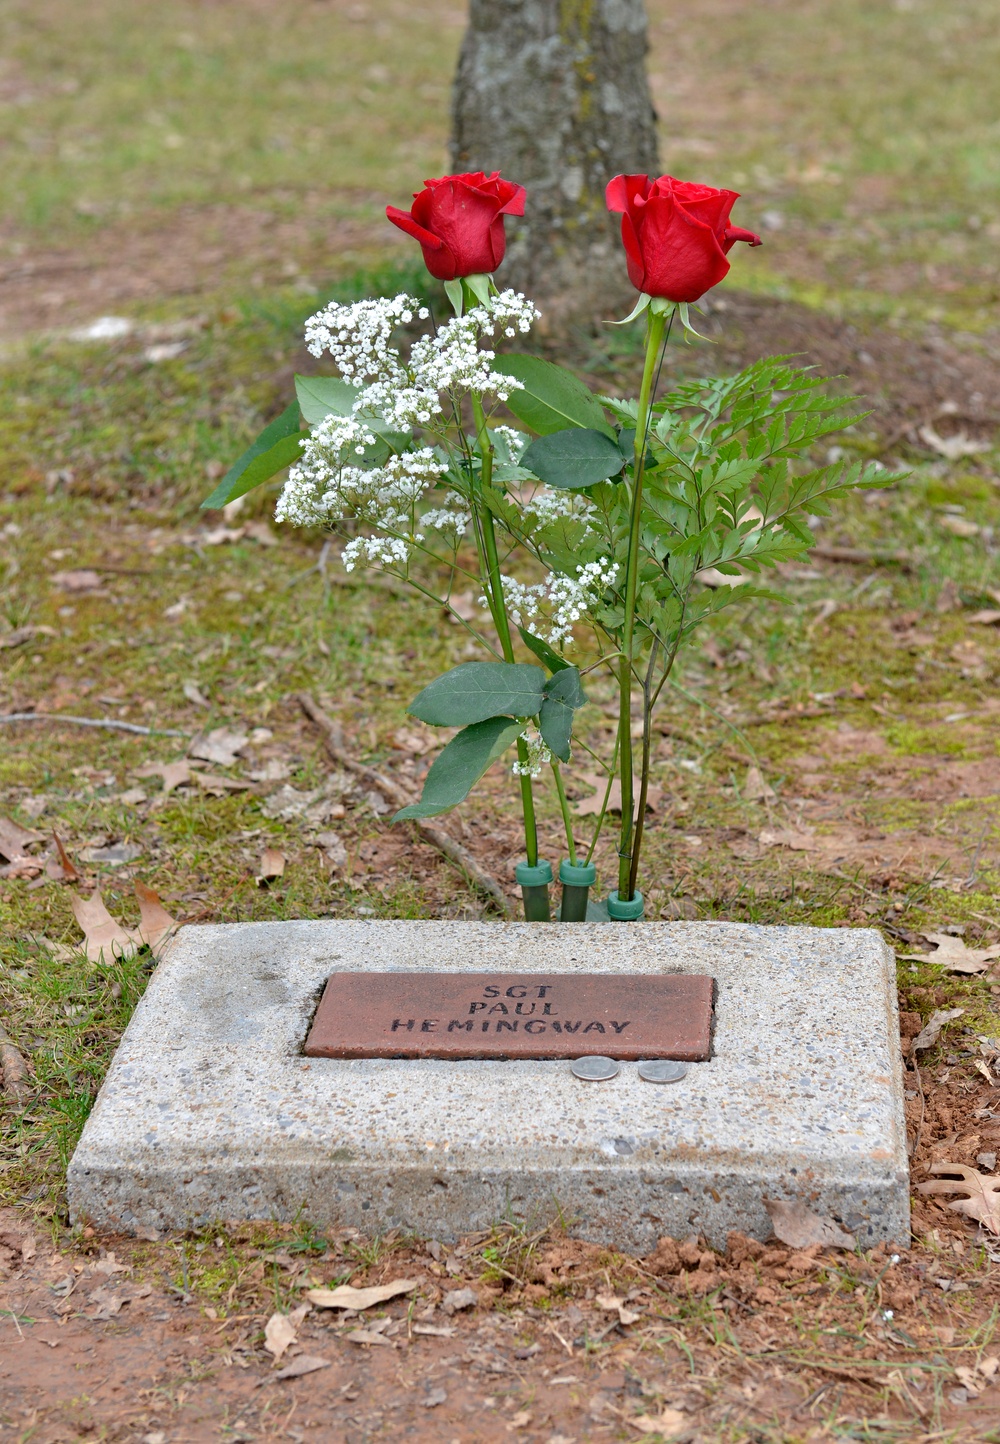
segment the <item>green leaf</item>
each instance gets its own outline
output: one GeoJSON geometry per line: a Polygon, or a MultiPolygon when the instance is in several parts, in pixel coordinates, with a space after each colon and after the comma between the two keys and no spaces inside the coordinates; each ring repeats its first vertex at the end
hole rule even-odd
{"type": "Polygon", "coordinates": [[[463,278],[465,288],[469,291],[480,306],[489,307],[492,277],[489,273],[473,273],[463,278]]]}
{"type": "Polygon", "coordinates": [[[583,489],[606,480],[622,471],[625,462],[616,440],[595,429],[568,429],[537,438],[525,451],[521,462],[546,484],[559,489],[583,489]]]}
{"type": "Polygon", "coordinates": [[[568,426],[597,429],[613,438],[614,432],[605,419],[601,404],[588,387],[570,372],[538,357],[522,354],[507,354],[496,357],[491,364],[491,370],[520,380],[523,389],[513,391],[506,402],[509,410],[520,420],[541,436],[564,429],[568,426]]]}
{"type": "Polygon", "coordinates": [[[462,726],[504,714],[523,718],[537,715],[543,697],[546,678],[541,668],[525,663],[487,663],[471,662],[454,668],[436,679],[417,696],[407,709],[410,714],[431,725],[462,726]]]}
{"type": "Polygon", "coordinates": [[[457,318],[462,316],[464,307],[464,290],[461,279],[455,279],[444,282],[444,288],[457,318]]]}
{"type": "MultiPolygon", "coordinates": [[[[311,427],[317,425],[330,415],[351,416],[360,391],[348,382],[336,377],[295,375],[295,381],[298,404],[304,418],[311,427]]],[[[375,413],[358,412],[358,419],[374,434],[384,440],[388,447],[397,452],[405,447],[410,438],[407,434],[390,430],[384,418],[375,413]]],[[[379,458],[374,464],[381,464],[388,454],[380,449],[379,458]]]]}
{"type": "Polygon", "coordinates": [[[546,684],[545,695],[539,714],[539,727],[543,740],[555,756],[565,763],[569,761],[574,709],[583,705],[587,700],[582,688],[579,671],[575,666],[569,666],[551,676],[546,684]]]}
{"type": "Polygon", "coordinates": [[[255,441],[232,466],[212,492],[201,505],[201,509],[219,509],[276,475],[300,456],[299,405],[296,401],[262,431],[255,441]]]}
{"type": "Polygon", "coordinates": [[[359,394],[359,389],[341,378],[325,376],[294,376],[299,407],[307,423],[315,426],[329,415],[350,416],[359,394]]]}
{"type": "Polygon", "coordinates": [[[451,740],[435,760],[426,776],[420,802],[406,807],[395,814],[393,821],[433,816],[449,810],[464,800],[473,786],[492,764],[516,739],[522,730],[522,724],[505,717],[491,717],[466,727],[451,740]]]}
{"type": "Polygon", "coordinates": [[[539,658],[552,674],[568,668],[572,665],[564,660],[548,643],[530,633],[523,627],[518,628],[522,639],[530,651],[539,658]]]}

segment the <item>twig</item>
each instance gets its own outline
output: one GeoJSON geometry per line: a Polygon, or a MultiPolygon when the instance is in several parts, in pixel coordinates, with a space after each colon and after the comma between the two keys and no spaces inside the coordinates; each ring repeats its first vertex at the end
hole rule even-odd
{"type": "Polygon", "coordinates": [[[875,552],[859,548],[819,544],[813,544],[810,549],[810,555],[835,563],[887,565],[897,565],[905,572],[912,572],[915,568],[914,558],[904,551],[895,551],[875,552]]]}
{"type": "MultiPolygon", "coordinates": [[[[395,782],[350,756],[344,749],[342,731],[339,725],[320,709],[309,693],[299,693],[298,701],[306,715],[322,730],[327,751],[334,761],[381,792],[396,809],[407,806],[411,800],[395,782]]],[[[479,890],[489,896],[505,916],[510,913],[509,903],[499,883],[493,876],[482,869],[470,852],[443,829],[426,818],[412,820],[421,836],[462,870],[479,890]]]]}
{"type": "Polygon", "coordinates": [[[768,715],[757,715],[743,719],[741,728],[777,724],[819,717],[829,717],[834,715],[832,708],[815,706],[816,707],[803,707],[801,711],[787,710],[768,715]]]}
{"type": "Polygon", "coordinates": [[[26,1080],[29,1076],[26,1062],[0,1023],[0,1069],[2,1073],[4,1090],[9,1094],[18,1107],[25,1107],[30,1096],[30,1089],[26,1080]]]}
{"type": "Polygon", "coordinates": [[[915,1157],[920,1143],[925,1115],[925,1098],[920,1070],[915,1054],[909,1059],[917,1082],[921,1106],[920,1117],[915,1134],[912,1148],[910,1152],[910,1158],[915,1157]]]}
{"type": "Polygon", "coordinates": [[[965,887],[971,889],[976,879],[980,857],[988,834],[993,824],[988,821],[984,828],[974,853],[968,874],[965,880],[965,887]]]}
{"type": "Polygon", "coordinates": [[[165,736],[188,737],[189,733],[176,729],[157,729],[109,718],[93,719],[60,714],[52,714],[29,712],[0,715],[0,724],[25,722],[48,721],[121,731],[142,736],[165,736]]]}

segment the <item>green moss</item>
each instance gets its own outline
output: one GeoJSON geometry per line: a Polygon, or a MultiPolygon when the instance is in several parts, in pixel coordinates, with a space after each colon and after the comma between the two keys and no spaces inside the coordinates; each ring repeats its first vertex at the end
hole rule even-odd
{"type": "Polygon", "coordinates": [[[894,723],[887,727],[884,736],[889,743],[900,755],[941,755],[964,757],[976,755],[976,749],[969,746],[961,736],[956,736],[954,728],[942,727],[923,727],[909,723],[894,723]]]}

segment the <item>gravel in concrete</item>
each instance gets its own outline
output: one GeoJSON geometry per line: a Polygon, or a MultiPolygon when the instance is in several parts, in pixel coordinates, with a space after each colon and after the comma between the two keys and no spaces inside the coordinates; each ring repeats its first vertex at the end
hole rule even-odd
{"type": "Polygon", "coordinates": [[[881,1240],[908,1242],[908,1183],[893,957],[877,932],[714,923],[540,924],[397,921],[310,921],[185,927],[158,969],[124,1037],[68,1171],[71,1215],[107,1229],[178,1228],[225,1220],[305,1217],[375,1232],[399,1226],[444,1239],[514,1216],[538,1226],[560,1213],[575,1234],[642,1253],[664,1235],[700,1233],[719,1246],[733,1227],[764,1238],[771,1234],[764,1198],[795,1199],[836,1218],[866,1246],[881,1240]],[[608,1082],[583,1082],[559,1060],[306,1059],[302,1046],[327,976],[347,969],[518,972],[710,973],[718,983],[713,1057],[668,1087],[650,1087],[629,1062],[608,1082]]]}

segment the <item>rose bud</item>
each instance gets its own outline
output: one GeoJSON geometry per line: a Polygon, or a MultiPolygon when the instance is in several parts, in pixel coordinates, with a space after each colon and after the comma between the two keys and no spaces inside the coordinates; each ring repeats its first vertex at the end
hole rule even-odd
{"type": "Polygon", "coordinates": [[[424,190],[415,194],[410,213],[388,205],[386,211],[388,219],[420,243],[428,270],[438,280],[449,281],[477,274],[491,274],[502,262],[505,252],[504,215],[524,215],[525,188],[502,179],[497,171],[487,177],[482,171],[426,180],[424,190]]]}
{"type": "Polygon", "coordinates": [[[723,279],[731,267],[725,256],[738,240],[759,247],[761,238],[747,230],[729,225],[730,212],[739,193],[662,176],[652,181],[645,175],[617,175],[606,187],[606,201],[609,211],[622,214],[622,234],[630,280],[642,293],[680,303],[694,302],[723,279]]]}

